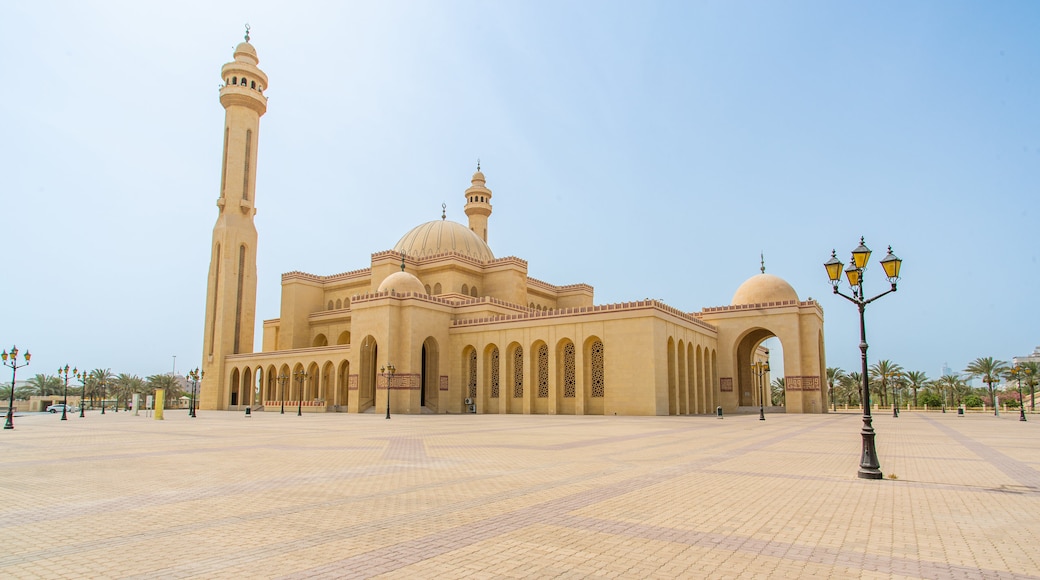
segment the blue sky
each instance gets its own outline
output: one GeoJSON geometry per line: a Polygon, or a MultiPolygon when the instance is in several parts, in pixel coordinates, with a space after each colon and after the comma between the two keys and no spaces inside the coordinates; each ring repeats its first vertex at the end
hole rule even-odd
{"type": "Polygon", "coordinates": [[[889,243],[904,262],[900,291],[867,307],[870,354],[937,377],[944,362],[959,370],[979,355],[1010,359],[1040,345],[1036,224],[1040,163],[1040,5],[1034,2],[297,2],[151,3],[147,2],[8,2],[0,19],[0,136],[0,191],[7,242],[0,345],[15,343],[35,354],[27,376],[66,364],[146,375],[200,365],[208,250],[218,194],[223,111],[217,99],[220,71],[249,21],[262,68],[270,77],[268,114],[261,121],[256,198],[259,239],[258,319],[278,317],[281,272],[328,274],[368,267],[371,253],[391,248],[410,227],[439,217],[443,201],[450,218],[464,223],[463,194],[479,157],[495,198],[488,239],[496,255],[526,258],[531,276],[556,284],[590,283],[598,304],[655,297],[687,312],[724,304],[760,264],[824,306],[827,365],[858,369],[858,320],[854,306],[831,294],[822,265],[834,247],[844,262],[862,234],[876,254],[866,276],[868,293],[886,289],[877,261],[889,243]]]}

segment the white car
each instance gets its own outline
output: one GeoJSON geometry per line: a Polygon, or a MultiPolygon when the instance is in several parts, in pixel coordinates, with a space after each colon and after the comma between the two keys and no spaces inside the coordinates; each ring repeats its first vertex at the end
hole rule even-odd
{"type": "Polygon", "coordinates": [[[61,411],[64,409],[68,412],[73,412],[73,406],[67,406],[63,404],[54,404],[47,407],[46,411],[52,413],[56,413],[61,411]]]}

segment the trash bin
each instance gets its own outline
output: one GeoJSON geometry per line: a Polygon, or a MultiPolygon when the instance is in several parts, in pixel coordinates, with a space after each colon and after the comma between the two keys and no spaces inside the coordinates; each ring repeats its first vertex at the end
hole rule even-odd
{"type": "Polygon", "coordinates": [[[251,417],[251,407],[247,406],[245,409],[245,416],[247,417],[251,417]]]}
{"type": "Polygon", "coordinates": [[[958,417],[963,417],[964,415],[964,406],[960,406],[958,409],[958,417]]]}
{"type": "Polygon", "coordinates": [[[721,406],[717,406],[716,410],[717,418],[722,419],[723,417],[723,410],[721,406]]]}

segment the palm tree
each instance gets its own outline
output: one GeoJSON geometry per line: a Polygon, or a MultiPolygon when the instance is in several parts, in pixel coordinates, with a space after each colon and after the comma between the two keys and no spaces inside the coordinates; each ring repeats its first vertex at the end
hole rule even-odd
{"type": "Polygon", "coordinates": [[[164,389],[164,407],[168,408],[174,405],[174,401],[178,399],[182,395],[180,385],[172,374],[158,374],[147,377],[147,386],[152,389],[164,389]]]}
{"type": "Polygon", "coordinates": [[[845,395],[847,404],[852,405],[861,404],[862,375],[858,372],[851,372],[845,376],[839,385],[845,395]]]}
{"type": "Polygon", "coordinates": [[[951,406],[960,404],[967,392],[967,385],[958,375],[944,375],[934,383],[937,388],[942,392],[944,402],[949,402],[951,406]]]}
{"type": "Polygon", "coordinates": [[[91,370],[88,377],[88,384],[91,394],[91,405],[93,408],[93,401],[96,395],[102,397],[102,405],[104,405],[104,400],[107,396],[107,389],[113,385],[115,377],[110,369],[98,369],[91,370]]]}
{"type": "Polygon", "coordinates": [[[785,380],[782,376],[773,380],[771,384],[771,406],[781,406],[785,404],[784,398],[785,386],[785,380]]]}
{"type": "Polygon", "coordinates": [[[51,376],[44,374],[36,374],[26,382],[33,390],[35,394],[42,396],[57,395],[62,394],[64,384],[60,378],[56,376],[51,376]]]}
{"type": "Polygon", "coordinates": [[[870,367],[870,373],[877,381],[882,398],[881,404],[888,406],[886,387],[891,383],[893,390],[893,400],[892,404],[895,404],[894,390],[896,383],[904,376],[904,370],[901,366],[886,359],[882,359],[870,367]]]}
{"type": "Polygon", "coordinates": [[[1026,384],[1029,388],[1031,401],[1030,404],[1030,411],[1035,413],[1035,388],[1040,380],[1040,364],[1036,361],[1031,361],[1020,364],[1022,367],[1028,371],[1026,380],[1026,384]]]}
{"type": "Polygon", "coordinates": [[[965,372],[969,374],[972,378],[979,377],[986,384],[988,389],[991,403],[994,409],[994,415],[998,417],[999,411],[994,396],[993,382],[1008,369],[1008,365],[1006,361],[997,360],[992,357],[981,357],[976,359],[965,368],[965,372]]]}
{"type": "Polygon", "coordinates": [[[838,367],[828,367],[826,370],[827,376],[827,380],[829,387],[829,397],[836,409],[835,388],[836,384],[840,384],[841,381],[846,375],[844,370],[838,367]]]}
{"type": "Polygon", "coordinates": [[[136,375],[131,375],[124,373],[120,373],[114,380],[113,392],[116,396],[117,406],[121,398],[124,402],[129,400],[133,394],[143,394],[147,391],[144,380],[140,377],[136,375]]]}
{"type": "Polygon", "coordinates": [[[916,409],[918,405],[918,389],[922,388],[929,382],[925,372],[919,371],[909,371],[905,373],[904,377],[906,381],[906,386],[913,390],[913,405],[916,409]]]}

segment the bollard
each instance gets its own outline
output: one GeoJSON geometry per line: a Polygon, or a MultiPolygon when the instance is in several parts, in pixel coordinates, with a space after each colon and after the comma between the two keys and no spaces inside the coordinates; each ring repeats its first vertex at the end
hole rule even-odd
{"type": "Polygon", "coordinates": [[[247,406],[245,410],[245,416],[247,417],[251,417],[251,407],[249,407],[247,406]]]}
{"type": "Polygon", "coordinates": [[[716,412],[717,414],[717,418],[722,419],[723,419],[723,410],[721,406],[717,406],[716,412]]]}

